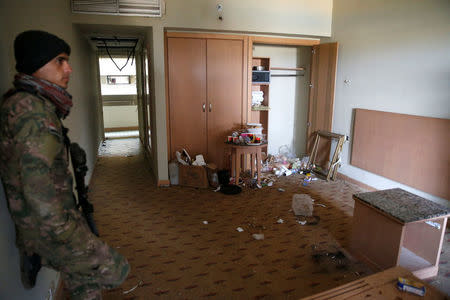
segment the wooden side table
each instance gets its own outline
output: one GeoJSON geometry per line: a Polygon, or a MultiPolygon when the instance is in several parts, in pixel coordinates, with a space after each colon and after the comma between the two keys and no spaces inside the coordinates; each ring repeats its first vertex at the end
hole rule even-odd
{"type": "Polygon", "coordinates": [[[352,232],[351,249],[353,254],[373,267],[379,270],[397,266],[401,266],[411,271],[416,276],[421,279],[437,276],[440,254],[447,222],[447,218],[450,214],[450,210],[443,206],[398,188],[352,195],[355,201],[352,232]]]}
{"type": "Polygon", "coordinates": [[[262,157],[261,154],[262,153],[261,149],[267,146],[267,144],[252,145],[228,144],[231,149],[231,176],[235,178],[236,185],[239,181],[241,169],[241,162],[246,160],[246,155],[250,155],[251,169],[252,179],[255,173],[255,168],[257,173],[257,183],[260,184],[261,162],[262,157]],[[241,160],[242,156],[245,159],[241,160]]]}

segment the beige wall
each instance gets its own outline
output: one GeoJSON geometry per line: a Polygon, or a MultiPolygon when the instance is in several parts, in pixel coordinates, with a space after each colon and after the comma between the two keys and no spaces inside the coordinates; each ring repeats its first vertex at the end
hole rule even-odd
{"type": "MultiPolygon", "coordinates": [[[[334,2],[332,40],[339,42],[339,57],[338,61],[333,129],[337,133],[351,135],[353,109],[359,108],[450,119],[450,0],[394,0],[342,0],[334,2]]],[[[345,143],[342,156],[343,165],[340,171],[346,175],[378,189],[399,187],[419,195],[448,205],[448,201],[371,173],[350,165],[350,154],[351,143],[345,143]]],[[[420,163],[420,159],[411,163],[420,163]]],[[[427,180],[425,173],[423,179],[427,180]]]]}
{"type": "Polygon", "coordinates": [[[271,33],[288,35],[330,36],[331,24],[332,0],[311,1],[307,0],[286,0],[275,2],[267,0],[230,0],[226,1],[194,0],[190,1],[180,0],[166,1],[166,13],[162,18],[126,17],[82,14],[72,14],[72,22],[79,24],[103,25],[107,24],[114,25],[149,27],[150,32],[147,36],[152,38],[152,67],[155,89],[154,110],[152,115],[155,126],[153,146],[156,177],[163,181],[168,179],[166,112],[165,77],[164,64],[164,29],[185,29],[226,32],[228,31],[262,33],[271,33]],[[216,8],[216,3],[223,3],[223,21],[218,20],[216,8]]]}
{"type": "MultiPolygon", "coordinates": [[[[86,149],[89,169],[88,180],[91,175],[99,143],[97,132],[98,124],[96,114],[98,108],[95,90],[95,79],[91,68],[94,59],[86,41],[70,22],[70,1],[48,0],[33,1],[29,0],[18,0],[16,1],[0,1],[0,39],[2,43],[0,50],[0,66],[2,70],[0,80],[0,93],[3,94],[11,85],[15,72],[15,64],[13,50],[13,42],[16,35],[24,30],[37,29],[49,31],[59,36],[68,42],[72,48],[72,54],[70,58],[70,62],[74,70],[68,91],[73,95],[74,107],[69,117],[64,123],[70,130],[69,135],[73,142],[77,142],[86,149]]],[[[56,288],[58,273],[44,267],[39,273],[36,287],[31,290],[25,290],[22,286],[20,278],[18,253],[14,243],[15,239],[14,227],[7,210],[5,197],[2,188],[0,188],[0,264],[3,270],[0,274],[0,299],[46,299],[51,282],[56,288]]]]}
{"type": "Polygon", "coordinates": [[[130,127],[138,127],[138,112],[137,105],[126,105],[122,106],[103,106],[104,128],[109,128],[130,127]]]}

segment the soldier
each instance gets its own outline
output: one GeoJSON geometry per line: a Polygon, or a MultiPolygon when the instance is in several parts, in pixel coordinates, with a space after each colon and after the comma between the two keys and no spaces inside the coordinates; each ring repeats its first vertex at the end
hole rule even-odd
{"type": "Polygon", "coordinates": [[[129,274],[129,265],[126,259],[92,233],[74,201],[72,175],[69,169],[68,154],[64,141],[65,135],[61,121],[68,115],[72,105],[72,97],[66,90],[72,70],[69,64],[70,47],[66,42],[54,35],[41,31],[25,31],[16,37],[14,44],[17,74],[14,81],[14,88],[6,93],[0,107],[0,174],[4,185],[10,213],[15,224],[16,232],[16,244],[21,254],[22,282],[26,288],[34,287],[35,277],[27,275],[29,265],[39,265],[39,257],[42,257],[42,264],[61,272],[62,277],[73,299],[101,299],[101,289],[119,286],[129,274]]]}

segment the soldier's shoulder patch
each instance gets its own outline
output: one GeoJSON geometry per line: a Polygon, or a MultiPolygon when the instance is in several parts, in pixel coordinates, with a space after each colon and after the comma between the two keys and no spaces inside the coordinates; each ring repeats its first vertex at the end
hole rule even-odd
{"type": "Polygon", "coordinates": [[[51,122],[50,122],[47,127],[50,134],[57,136],[58,138],[62,138],[62,135],[55,123],[51,122]]]}

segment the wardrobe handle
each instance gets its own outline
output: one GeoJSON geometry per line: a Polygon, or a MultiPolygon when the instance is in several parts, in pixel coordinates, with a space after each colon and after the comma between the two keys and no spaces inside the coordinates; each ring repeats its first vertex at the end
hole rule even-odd
{"type": "Polygon", "coordinates": [[[209,107],[209,112],[213,111],[212,110],[212,104],[210,102],[209,107]]]}
{"type": "Polygon", "coordinates": [[[203,108],[203,112],[207,111],[206,110],[206,105],[207,104],[203,103],[202,108],[203,108]]]}

